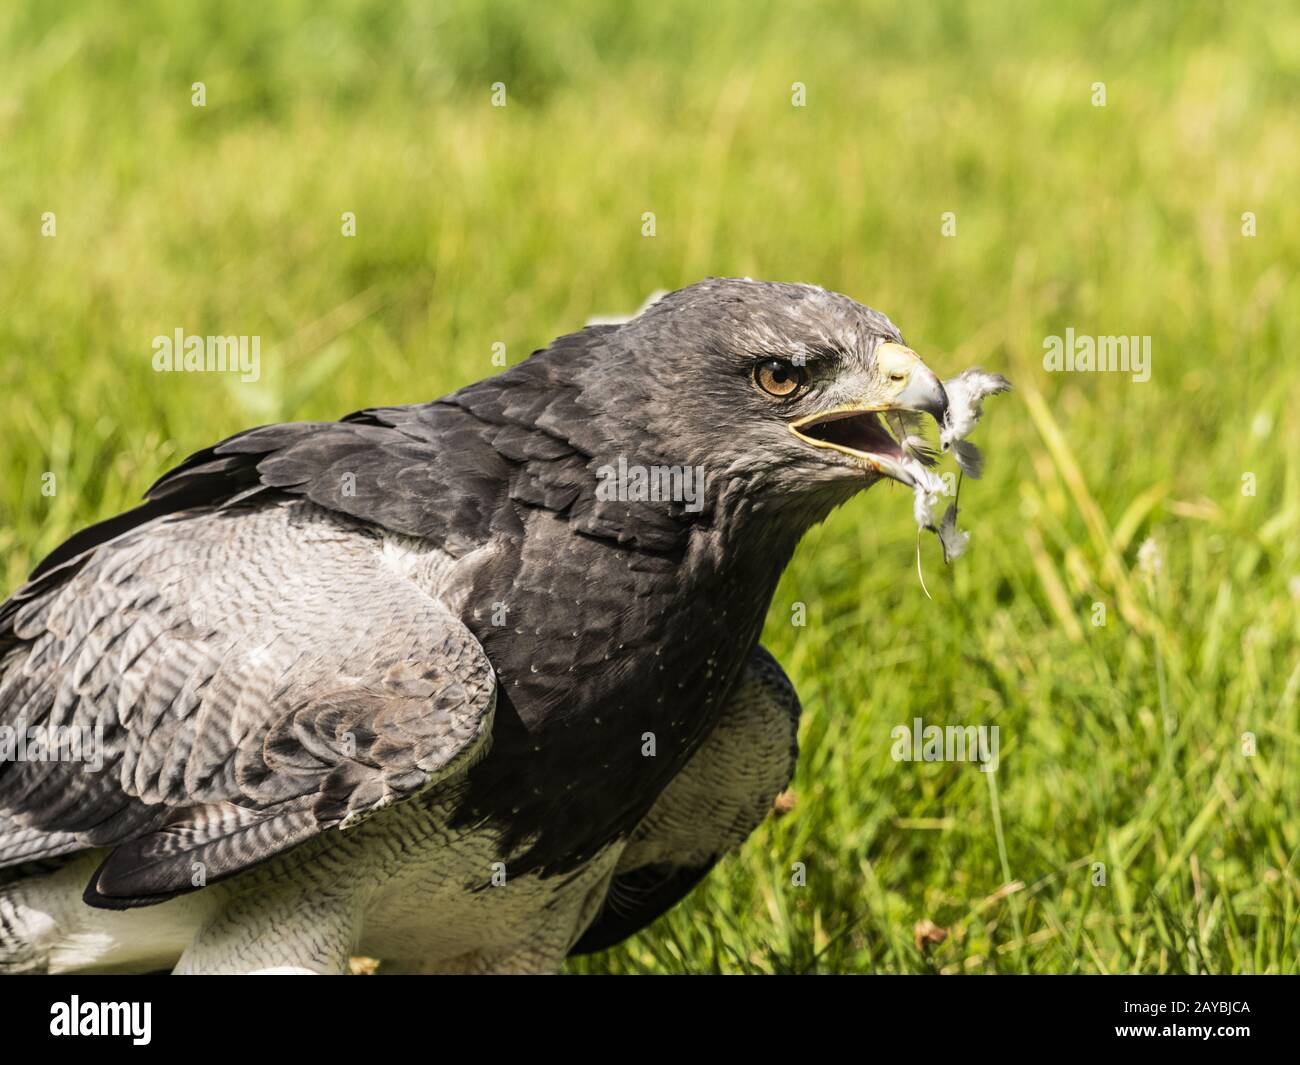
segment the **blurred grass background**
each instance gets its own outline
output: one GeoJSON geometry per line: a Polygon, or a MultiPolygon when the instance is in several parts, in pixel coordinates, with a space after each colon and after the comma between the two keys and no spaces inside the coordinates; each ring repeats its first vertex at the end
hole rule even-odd
{"type": "Polygon", "coordinates": [[[885,310],[932,366],[947,374],[974,362],[1009,374],[1019,391],[993,404],[979,433],[989,472],[962,490],[971,554],[945,571],[931,537],[922,546],[931,602],[917,582],[909,495],[880,486],[807,537],[774,602],[765,639],[800,688],[806,710],[795,812],[769,823],[669,916],[620,948],[570,965],[586,972],[1294,972],[1300,969],[1300,659],[1299,211],[1300,10],[1289,4],[684,3],[154,3],[7,3],[0,11],[0,563],[8,590],[75,527],[129,506],[157,474],[193,450],[256,422],[336,416],[362,406],[427,400],[492,372],[492,344],[505,342],[511,364],[594,315],[631,311],[650,292],[717,274],[817,282],[885,310]],[[176,330],[262,336],[262,378],[254,383],[151,371],[152,337],[176,330]],[[1000,726],[1002,768],[892,762],[890,729],[912,721],[1000,726]],[[1043,372],[1043,337],[1065,332],[1152,336],[1152,379],[1043,372]],[[490,106],[492,83],[506,84],[507,107],[490,106]],[[191,106],[192,83],[204,82],[207,106],[191,106]],[[808,625],[791,625],[793,604],[807,604],[808,625]]]}

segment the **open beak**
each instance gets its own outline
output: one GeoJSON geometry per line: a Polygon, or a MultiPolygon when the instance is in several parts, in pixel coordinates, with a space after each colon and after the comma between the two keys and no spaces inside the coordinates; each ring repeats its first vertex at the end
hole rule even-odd
{"type": "Polygon", "coordinates": [[[791,431],[807,444],[840,452],[856,460],[866,468],[909,485],[933,478],[927,469],[935,462],[935,453],[920,435],[919,413],[929,414],[941,428],[947,416],[949,399],[939,378],[910,349],[888,342],[876,350],[877,367],[885,381],[880,394],[857,404],[809,416],[790,424],[791,431]]]}

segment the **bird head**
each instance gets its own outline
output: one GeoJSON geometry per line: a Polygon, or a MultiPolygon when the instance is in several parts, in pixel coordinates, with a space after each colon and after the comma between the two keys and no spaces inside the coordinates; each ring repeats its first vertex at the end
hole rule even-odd
{"type": "Polygon", "coordinates": [[[619,328],[618,349],[645,365],[639,376],[649,393],[637,402],[639,416],[674,442],[676,451],[728,481],[738,477],[791,499],[815,497],[834,503],[884,477],[913,486],[935,457],[921,433],[924,414],[943,426],[949,399],[939,378],[904,341],[896,326],[884,315],[845,296],[810,285],[731,279],[710,279],[661,297],[619,328]]]}

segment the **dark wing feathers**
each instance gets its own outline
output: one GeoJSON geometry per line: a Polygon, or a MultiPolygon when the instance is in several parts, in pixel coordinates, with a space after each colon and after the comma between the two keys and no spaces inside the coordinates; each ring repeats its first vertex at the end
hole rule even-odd
{"type": "Polygon", "coordinates": [[[116,846],[87,886],[83,899],[93,907],[121,909],[152,904],[240,871],[263,858],[296,847],[322,831],[310,809],[297,808],[281,813],[264,813],[252,821],[236,814],[222,818],[214,807],[200,807],[192,819],[181,820],[116,846]]]}
{"type": "MultiPolygon", "coordinates": [[[[544,354],[432,404],[364,409],[337,421],[274,424],[245,431],[194,454],[154,483],[141,506],[78,531],[37,565],[26,583],[0,606],[0,651],[13,638],[14,617],[29,603],[46,599],[52,590],[75,574],[94,550],[156,520],[200,508],[260,503],[280,493],[303,497],[329,510],[398,532],[426,539],[456,557],[478,546],[495,533],[518,530],[511,502],[557,511],[581,532],[663,552],[681,548],[686,527],[663,505],[596,499],[593,456],[610,452],[601,421],[605,413],[584,400],[578,381],[609,360],[607,349],[614,326],[596,326],[556,339],[544,354]]],[[[639,461],[654,463],[656,456],[641,455],[639,461]]]]}
{"type": "MultiPolygon", "coordinates": [[[[611,453],[606,412],[583,396],[583,382],[603,373],[613,327],[594,327],[556,341],[545,355],[433,404],[362,410],[338,422],[281,424],[249,430],[195,454],[155,483],[142,506],[76,533],[37,566],[28,582],[0,607],[0,721],[102,728],[104,768],[97,774],[56,765],[0,765],[0,866],[86,846],[116,847],[99,878],[98,905],[124,905],[190,886],[190,860],[204,862],[210,879],[236,871],[314,832],[405,795],[480,748],[493,702],[493,672],[472,634],[399,575],[383,571],[360,546],[385,530],[416,537],[455,559],[503,535],[519,544],[527,508],[549,509],[577,531],[653,552],[680,553],[686,527],[662,505],[597,500],[592,456],[611,453]],[[271,528],[268,516],[289,514],[302,524],[271,528]],[[430,700],[448,705],[430,716],[430,700]]],[[[508,586],[523,560],[504,558],[491,571],[492,588],[508,586]]],[[[537,596],[551,595],[549,580],[535,579],[537,596]]],[[[551,549],[538,545],[539,564],[551,549]]]]}
{"type": "Polygon", "coordinates": [[[684,866],[665,863],[642,867],[613,877],[605,903],[599,915],[568,951],[568,956],[578,956],[606,950],[644,929],[683,900],[712,869],[721,855],[715,855],[701,864],[684,866]]]}
{"type": "MultiPolygon", "coordinates": [[[[93,846],[115,847],[87,897],[101,906],[154,901],[191,886],[191,862],[202,862],[209,882],[413,792],[481,750],[494,706],[494,675],[473,635],[404,578],[375,568],[375,551],[357,553],[379,527],[424,538],[454,555],[481,545],[511,515],[507,494],[514,463],[484,436],[513,434],[450,405],[360,411],[339,422],[273,425],[250,430],[195,454],[152,485],[142,506],[80,531],[49,555],[0,610],[0,726],[73,728],[100,734],[103,769],[36,761],[0,764],[0,867],[93,846]],[[285,506],[295,496],[338,514],[303,519],[303,506],[285,506]],[[236,829],[212,813],[217,809],[243,820],[236,829]],[[249,663],[254,646],[264,661],[249,663]]],[[[566,444],[533,442],[539,454],[569,454],[566,444]]],[[[506,452],[521,454],[530,447],[516,430],[506,452]]]]}
{"type": "Polygon", "coordinates": [[[635,830],[616,867],[603,908],[569,953],[582,954],[605,949],[649,925],[687,895],[727,852],[740,845],[768,813],[774,798],[789,785],[797,760],[800,701],[778,661],[761,645],[755,649],[713,732],[658,798],[648,817],[635,830]]]}

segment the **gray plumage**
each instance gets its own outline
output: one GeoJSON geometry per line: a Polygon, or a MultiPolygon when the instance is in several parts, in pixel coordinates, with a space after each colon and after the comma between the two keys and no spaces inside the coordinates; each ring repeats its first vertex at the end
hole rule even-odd
{"type": "Polygon", "coordinates": [[[884,410],[895,396],[943,396],[919,361],[910,383],[876,372],[877,345],[902,341],[889,319],[844,297],[807,286],[713,279],[658,299],[634,319],[565,336],[517,367],[432,404],[366,410],[337,422],[271,426],[245,432],[193,457],[154,486],[142,507],[71,537],[0,610],[0,725],[102,735],[103,766],[32,760],[0,763],[0,969],[45,971],[176,966],[177,971],[340,971],[351,952],[374,954],[392,970],[551,970],[570,952],[603,948],[651,922],[752,831],[793,773],[798,703],[788,679],[757,640],[777,580],[804,530],[877,478],[895,445],[869,412],[819,430],[820,410],[884,410]],[[618,463],[706,469],[698,501],[602,494],[603,471],[618,463]],[[798,368],[800,391],[779,397],[758,386],[760,365],[774,359],[798,368]]]}
{"type": "Polygon", "coordinates": [[[975,368],[969,368],[943,383],[950,402],[949,410],[940,434],[941,447],[945,450],[952,449],[962,472],[978,480],[983,473],[983,456],[977,446],[964,439],[974,428],[982,414],[983,400],[989,396],[1003,393],[1011,389],[1011,384],[1004,376],[975,368]]]}

